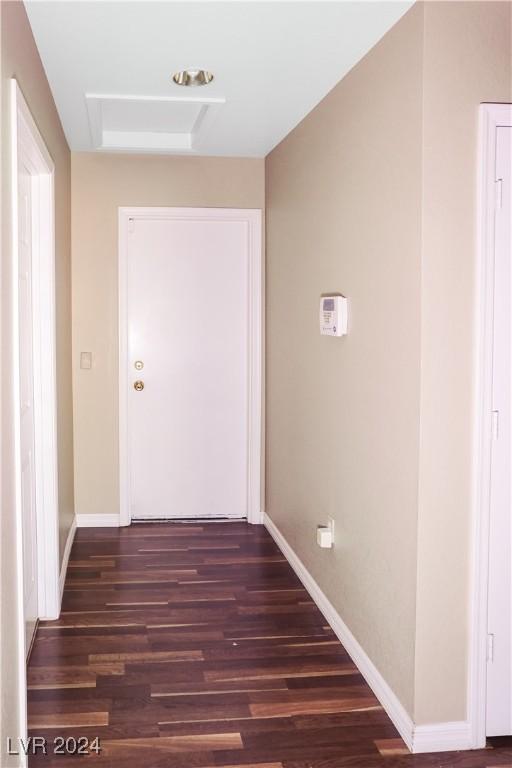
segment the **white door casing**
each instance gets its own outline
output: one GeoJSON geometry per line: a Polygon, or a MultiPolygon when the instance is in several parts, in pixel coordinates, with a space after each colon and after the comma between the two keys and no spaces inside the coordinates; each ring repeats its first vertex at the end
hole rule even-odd
{"type": "Polygon", "coordinates": [[[247,517],[250,522],[260,522],[261,376],[261,211],[232,209],[138,208],[120,210],[120,242],[119,281],[120,311],[120,470],[121,524],[128,524],[132,518],[149,519],[216,517],[247,517]],[[136,392],[134,382],[141,380],[145,388],[136,392]],[[136,361],[142,361],[143,369],[135,369],[136,361]]]}

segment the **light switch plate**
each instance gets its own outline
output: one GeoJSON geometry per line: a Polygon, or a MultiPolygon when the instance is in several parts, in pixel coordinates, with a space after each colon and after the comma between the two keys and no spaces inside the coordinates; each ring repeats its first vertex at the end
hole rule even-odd
{"type": "Polygon", "coordinates": [[[81,352],[80,357],[80,369],[88,370],[92,368],[92,352],[81,352]]]}

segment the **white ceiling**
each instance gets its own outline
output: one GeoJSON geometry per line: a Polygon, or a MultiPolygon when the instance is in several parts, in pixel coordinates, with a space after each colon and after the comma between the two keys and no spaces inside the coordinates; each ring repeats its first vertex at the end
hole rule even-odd
{"type": "Polygon", "coordinates": [[[130,2],[49,2],[45,0],[25,0],[29,18],[71,150],[80,151],[103,149],[264,157],[327,93],[412,5],[412,0],[366,2],[314,1],[188,2],[130,2]],[[198,88],[183,88],[170,81],[173,73],[192,66],[211,70],[216,77],[211,84],[198,88]]]}

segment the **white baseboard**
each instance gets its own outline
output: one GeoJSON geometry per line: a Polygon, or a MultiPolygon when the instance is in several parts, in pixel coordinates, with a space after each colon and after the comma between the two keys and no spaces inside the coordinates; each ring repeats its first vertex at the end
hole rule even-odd
{"type": "Polygon", "coordinates": [[[466,721],[455,721],[453,722],[447,722],[414,726],[413,743],[413,752],[418,753],[467,750],[475,749],[470,722],[466,721]]]}
{"type": "Polygon", "coordinates": [[[264,524],[299,578],[339,639],[389,716],[410,750],[412,750],[413,738],[413,724],[412,720],[396,696],[346,625],[336,610],[285,539],[269,517],[265,513],[264,524]]]}
{"type": "Polygon", "coordinates": [[[464,721],[458,722],[439,723],[430,725],[416,725],[395,694],[342,619],[332,604],[273,522],[265,512],[263,523],[300,580],[322,613],[372,690],[400,734],[408,748],[415,753],[472,749],[470,724],[464,721]]]}
{"type": "Polygon", "coordinates": [[[120,527],[120,519],[119,514],[76,514],[76,523],[78,528],[97,527],[120,527]]]}
{"type": "Polygon", "coordinates": [[[76,516],[74,516],[67,537],[62,560],[59,578],[59,614],[60,612],[60,606],[62,602],[63,591],[70,554],[77,527],[77,523],[76,516]]]}

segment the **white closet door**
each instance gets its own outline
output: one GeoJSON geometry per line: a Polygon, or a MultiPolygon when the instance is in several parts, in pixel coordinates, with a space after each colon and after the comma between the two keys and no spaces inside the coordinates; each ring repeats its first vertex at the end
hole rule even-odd
{"type": "Polygon", "coordinates": [[[512,415],[511,404],[512,370],[511,364],[512,326],[512,241],[511,230],[512,208],[511,184],[512,180],[512,127],[498,127],[497,131],[496,178],[498,186],[495,225],[494,337],[493,346],[493,433],[491,472],[491,495],[488,629],[490,644],[487,683],[487,736],[512,735],[512,464],[511,441],[512,415]]]}
{"type": "Polygon", "coordinates": [[[21,498],[23,553],[24,595],[24,609],[26,633],[26,652],[29,650],[38,615],[38,585],[36,491],[35,457],[34,375],[33,322],[32,277],[32,178],[28,169],[20,166],[18,178],[19,242],[19,306],[20,438],[21,498]]]}

